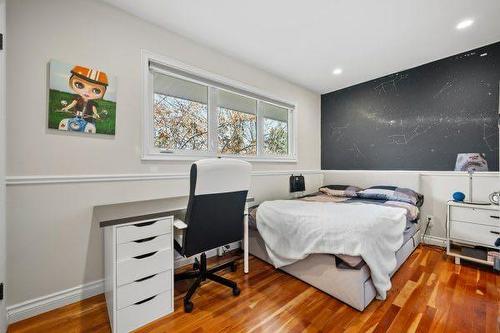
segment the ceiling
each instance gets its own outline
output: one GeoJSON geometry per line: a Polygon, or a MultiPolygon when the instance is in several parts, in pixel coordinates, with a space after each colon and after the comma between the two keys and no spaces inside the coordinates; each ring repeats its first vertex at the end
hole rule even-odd
{"type": "Polygon", "coordinates": [[[319,93],[325,93],[406,69],[500,40],[500,0],[325,0],[214,0],[210,1],[194,0],[102,0],[128,12],[192,40],[319,93]],[[455,27],[462,19],[473,18],[474,24],[466,29],[458,31],[455,27]],[[343,72],[339,76],[331,73],[336,68],[342,68],[343,72]]]}

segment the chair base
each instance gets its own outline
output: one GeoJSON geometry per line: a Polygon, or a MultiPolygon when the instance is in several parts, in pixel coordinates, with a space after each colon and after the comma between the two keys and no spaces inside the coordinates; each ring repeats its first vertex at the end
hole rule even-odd
{"type": "Polygon", "coordinates": [[[229,268],[234,272],[236,269],[236,264],[235,260],[230,261],[214,267],[207,269],[206,253],[200,255],[200,261],[196,258],[193,267],[193,271],[184,272],[175,274],[174,280],[177,281],[189,279],[195,279],[184,297],[184,311],[188,313],[192,311],[194,306],[191,300],[192,297],[203,281],[207,280],[207,279],[231,288],[234,296],[238,296],[240,293],[240,289],[238,288],[236,283],[228,279],[215,275],[215,273],[224,269],[229,268]]]}

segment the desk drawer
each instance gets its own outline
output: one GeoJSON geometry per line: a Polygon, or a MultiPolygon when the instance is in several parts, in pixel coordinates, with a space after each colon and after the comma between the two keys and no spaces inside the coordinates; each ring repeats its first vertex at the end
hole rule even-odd
{"type": "Polygon", "coordinates": [[[153,252],[172,248],[172,234],[163,234],[165,235],[155,236],[133,241],[126,243],[122,243],[117,245],[117,260],[121,261],[144,254],[153,252]]]}
{"type": "Polygon", "coordinates": [[[451,207],[450,212],[450,220],[467,222],[471,222],[481,224],[495,226],[500,226],[500,210],[490,210],[473,208],[457,207],[451,207]]]}
{"type": "Polygon", "coordinates": [[[165,291],[172,289],[172,270],[168,270],[168,271],[156,274],[119,287],[117,291],[117,308],[120,309],[124,308],[142,300],[158,294],[165,291]]]}
{"type": "Polygon", "coordinates": [[[500,227],[495,227],[464,222],[454,221],[450,221],[450,237],[453,239],[472,242],[490,247],[495,248],[494,243],[500,235],[495,233],[500,232],[500,227]]]}
{"type": "Polygon", "coordinates": [[[170,290],[151,297],[146,298],[132,305],[117,311],[117,333],[123,333],[132,331],[172,312],[173,308],[172,301],[172,291],[170,290]]]}
{"type": "Polygon", "coordinates": [[[173,218],[169,217],[171,218],[162,219],[154,221],[142,222],[117,228],[117,243],[124,243],[132,241],[165,234],[172,232],[172,222],[173,218]]]}
{"type": "Polygon", "coordinates": [[[172,249],[167,249],[169,250],[156,251],[128,259],[117,263],[117,285],[120,286],[151,275],[172,269],[172,263],[173,257],[172,249]]]}

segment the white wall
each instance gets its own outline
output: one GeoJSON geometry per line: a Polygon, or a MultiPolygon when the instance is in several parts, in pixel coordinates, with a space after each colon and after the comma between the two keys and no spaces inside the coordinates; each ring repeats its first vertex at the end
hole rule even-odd
{"type": "Polygon", "coordinates": [[[93,1],[61,0],[39,1],[35,0],[7,1],[7,25],[10,32],[10,42],[7,56],[8,66],[8,139],[13,143],[8,146],[7,175],[87,174],[145,173],[150,172],[186,172],[187,163],[165,163],[141,162],[140,157],[142,136],[141,119],[141,49],[149,50],[228,78],[239,81],[282,99],[296,102],[299,126],[298,163],[291,165],[255,163],[254,169],[262,170],[290,168],[309,169],[319,169],[320,161],[320,96],[200,46],[102,3],[93,1]],[[88,65],[101,69],[118,78],[116,134],[114,138],[70,136],[60,132],[47,130],[47,64],[51,58],[72,64],[88,65]]]}
{"type": "MultiPolygon", "coordinates": [[[[6,168],[5,157],[6,144],[5,135],[5,118],[6,109],[5,98],[6,94],[5,93],[5,51],[0,50],[0,281],[5,283],[6,253],[6,243],[5,198],[5,166],[6,168]]],[[[5,300],[0,301],[0,332],[6,332],[6,323],[5,300]]],[[[5,34],[5,0],[0,0],[0,33],[5,34]]]]}
{"type": "MultiPolygon", "coordinates": [[[[298,163],[253,163],[254,170],[260,171],[252,179],[252,193],[259,200],[275,197],[287,197],[288,170],[320,170],[320,96],[290,83],[210,50],[99,2],[92,1],[62,0],[41,1],[35,0],[7,0],[7,25],[10,43],[7,58],[8,67],[7,162],[8,185],[7,190],[8,243],[7,258],[8,304],[12,305],[100,279],[103,275],[101,231],[92,222],[92,206],[102,204],[186,194],[188,187],[186,177],[169,177],[168,174],[184,174],[188,172],[189,162],[144,162],[140,160],[142,131],[141,124],[141,90],[140,49],[146,49],[246,84],[277,97],[297,103],[298,127],[298,163]],[[96,67],[118,76],[117,135],[109,138],[69,135],[47,130],[47,64],[50,59],[96,67]],[[60,182],[48,181],[46,176],[83,175],[118,175],[140,174],[139,178],[153,174],[162,174],[159,180],[136,180],[109,181],[105,178],[86,182],[75,182],[75,178],[62,178],[60,182]]],[[[321,184],[322,174],[317,172],[307,175],[308,187],[314,190],[321,184]]]]}
{"type": "MultiPolygon", "coordinates": [[[[427,241],[437,244],[446,236],[446,204],[454,192],[459,191],[467,194],[468,190],[468,177],[467,173],[461,172],[430,172],[408,171],[356,171],[330,170],[324,172],[324,185],[335,184],[364,186],[383,185],[392,185],[412,187],[411,185],[415,183],[415,178],[419,179],[417,187],[413,187],[419,191],[424,195],[424,204],[421,210],[421,222],[429,215],[433,216],[434,220],[427,233],[431,237],[427,237],[427,241]]],[[[474,200],[478,200],[487,201],[489,193],[500,190],[500,173],[496,172],[483,172],[474,174],[473,183],[474,200]]]]}

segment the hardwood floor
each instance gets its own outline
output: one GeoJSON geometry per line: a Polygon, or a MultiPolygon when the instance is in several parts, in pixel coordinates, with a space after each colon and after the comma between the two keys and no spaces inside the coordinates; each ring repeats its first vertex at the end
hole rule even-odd
{"type": "MultiPolygon", "coordinates": [[[[250,262],[251,272],[247,275],[242,274],[242,264],[236,273],[227,272],[224,276],[236,280],[241,288],[241,296],[233,297],[229,289],[209,282],[199,290],[193,300],[195,305],[193,313],[183,313],[182,297],[187,284],[176,284],[175,313],[138,330],[137,332],[340,332],[500,332],[500,275],[487,268],[468,265],[455,266],[442,250],[434,247],[420,246],[393,277],[393,286],[386,301],[375,300],[364,312],[359,312],[333,298],[253,257],[250,262]]],[[[14,324],[9,327],[9,332],[110,332],[104,295],[94,297],[14,324]]]]}

